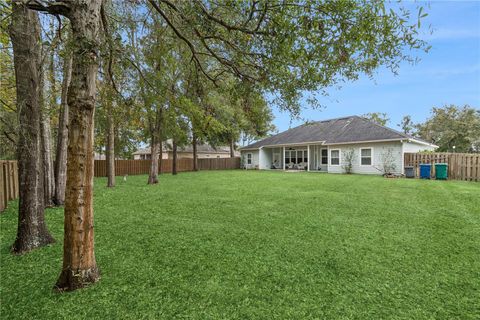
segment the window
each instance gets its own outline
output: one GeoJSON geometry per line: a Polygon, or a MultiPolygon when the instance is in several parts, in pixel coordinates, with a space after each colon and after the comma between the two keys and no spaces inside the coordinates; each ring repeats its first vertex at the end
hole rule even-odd
{"type": "Polygon", "coordinates": [[[290,162],[290,151],[286,150],[285,153],[285,164],[289,164],[290,162]]]}
{"type": "Polygon", "coordinates": [[[370,148],[363,148],[359,150],[361,154],[360,161],[361,161],[360,164],[364,166],[372,165],[372,149],[370,148]]]}
{"type": "Polygon", "coordinates": [[[306,150],[304,150],[304,154],[303,155],[305,164],[306,163],[308,163],[308,151],[306,150]]]}
{"type": "Polygon", "coordinates": [[[321,152],[321,162],[322,166],[324,164],[328,164],[328,150],[326,149],[322,149],[321,152]]]}
{"type": "Polygon", "coordinates": [[[336,166],[334,165],[340,165],[340,150],[336,149],[338,150],[331,150],[330,153],[330,165],[336,166]]]}
{"type": "Polygon", "coordinates": [[[247,155],[247,164],[250,164],[248,165],[252,164],[252,155],[253,154],[249,153],[247,155]]]}

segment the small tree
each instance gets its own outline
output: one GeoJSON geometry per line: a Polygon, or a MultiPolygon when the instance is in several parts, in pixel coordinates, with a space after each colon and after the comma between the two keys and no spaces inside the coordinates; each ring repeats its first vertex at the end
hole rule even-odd
{"type": "Polygon", "coordinates": [[[342,156],[344,161],[343,168],[347,174],[351,174],[352,173],[354,158],[355,160],[355,153],[354,149],[343,150],[342,156]]]}
{"type": "Polygon", "coordinates": [[[395,159],[392,148],[385,148],[381,155],[381,166],[379,167],[374,167],[378,170],[382,172],[384,176],[389,175],[394,173],[396,169],[395,159]]]}

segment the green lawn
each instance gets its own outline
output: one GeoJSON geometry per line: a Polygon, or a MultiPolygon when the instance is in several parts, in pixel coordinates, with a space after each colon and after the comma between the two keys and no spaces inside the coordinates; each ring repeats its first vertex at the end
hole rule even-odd
{"type": "Polygon", "coordinates": [[[47,210],[47,223],[58,243],[22,256],[13,256],[8,253],[16,232],[17,206],[14,202],[1,217],[1,319],[169,319],[173,318],[208,319],[480,319],[480,183],[386,179],[374,176],[245,171],[219,171],[213,172],[181,173],[177,176],[164,175],[157,186],[146,186],[146,176],[130,176],[126,182],[119,178],[116,189],[105,189],[106,179],[95,179],[96,258],[102,273],[102,280],[91,287],[71,293],[58,294],[51,290],[61,269],[63,213],[61,208],[47,210]]]}

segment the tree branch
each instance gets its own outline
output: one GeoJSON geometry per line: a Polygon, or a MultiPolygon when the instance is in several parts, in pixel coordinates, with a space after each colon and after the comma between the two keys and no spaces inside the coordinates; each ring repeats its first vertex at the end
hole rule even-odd
{"type": "Polygon", "coordinates": [[[24,0],[23,2],[29,9],[42,12],[46,12],[50,14],[57,15],[62,15],[68,17],[71,11],[71,6],[70,1],[53,1],[53,2],[38,0],[24,0]]]}
{"type": "Polygon", "coordinates": [[[183,41],[186,43],[190,50],[192,54],[192,58],[195,62],[204,75],[211,81],[216,84],[216,80],[209,75],[204,69],[202,65],[197,56],[197,53],[193,44],[177,29],[166,15],[161,9],[154,1],[155,0],[148,0],[149,2],[152,6],[163,18],[172,29],[177,36],[183,41]]]}

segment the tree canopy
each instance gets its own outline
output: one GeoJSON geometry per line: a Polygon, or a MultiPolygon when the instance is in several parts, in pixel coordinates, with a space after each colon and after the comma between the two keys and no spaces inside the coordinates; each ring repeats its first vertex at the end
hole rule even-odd
{"type": "Polygon", "coordinates": [[[432,107],[431,116],[424,123],[416,124],[416,135],[439,146],[438,151],[443,152],[480,152],[480,110],[471,107],[467,105],[461,107],[453,105],[446,105],[442,107],[432,107]]]}

